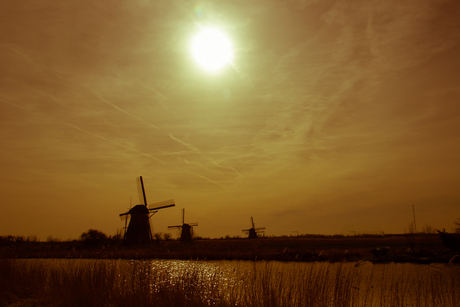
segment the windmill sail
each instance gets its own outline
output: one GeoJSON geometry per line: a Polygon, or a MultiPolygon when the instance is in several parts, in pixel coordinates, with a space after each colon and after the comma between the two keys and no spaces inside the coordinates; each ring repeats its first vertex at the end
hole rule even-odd
{"type": "Polygon", "coordinates": [[[175,206],[175,202],[174,199],[171,199],[167,200],[150,204],[148,206],[150,211],[151,210],[155,210],[164,208],[171,207],[175,206]]]}
{"type": "Polygon", "coordinates": [[[145,191],[143,181],[143,179],[141,175],[138,180],[138,190],[140,185],[140,202],[144,204],[147,208],[147,203],[145,191]]]}

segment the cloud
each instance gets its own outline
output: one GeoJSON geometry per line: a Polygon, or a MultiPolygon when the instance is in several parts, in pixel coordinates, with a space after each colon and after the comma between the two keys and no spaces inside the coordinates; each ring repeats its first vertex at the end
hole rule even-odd
{"type": "MultiPolygon", "coordinates": [[[[236,218],[248,214],[263,214],[276,232],[300,231],[307,220],[309,224],[308,232],[339,231],[351,227],[347,220],[370,225],[365,221],[372,209],[389,211],[419,202],[427,207],[436,195],[445,200],[447,211],[458,197],[454,191],[458,162],[458,74],[459,4],[455,1],[395,1],[379,2],[357,1],[249,1],[207,2],[200,18],[193,3],[185,1],[114,1],[109,5],[92,1],[40,2],[26,0],[20,3],[2,2],[0,11],[10,17],[0,20],[0,108],[0,130],[6,146],[2,148],[0,161],[7,171],[2,174],[2,183],[19,193],[19,185],[34,191],[35,200],[11,192],[5,201],[15,204],[15,198],[48,205],[47,194],[53,199],[66,193],[72,196],[72,206],[88,212],[96,204],[106,212],[93,216],[110,231],[119,226],[106,215],[115,205],[125,208],[127,204],[119,200],[129,196],[131,180],[142,174],[155,187],[153,193],[158,200],[176,197],[207,218],[199,224],[213,223],[216,218],[236,218]],[[211,22],[221,26],[233,40],[236,49],[234,65],[212,76],[200,71],[189,55],[188,43],[198,25],[211,22]],[[34,182],[20,177],[18,171],[36,178],[34,182]],[[286,216],[283,221],[276,221],[276,215],[286,216]],[[82,188],[87,194],[79,200],[82,188]],[[360,220],[357,212],[365,212],[360,220]],[[63,191],[54,193],[50,187],[63,191]]],[[[387,228],[399,230],[403,217],[394,217],[400,221],[387,228]]],[[[73,229],[64,236],[75,236],[86,229],[73,229]]],[[[223,235],[233,231],[230,226],[223,235]]]]}

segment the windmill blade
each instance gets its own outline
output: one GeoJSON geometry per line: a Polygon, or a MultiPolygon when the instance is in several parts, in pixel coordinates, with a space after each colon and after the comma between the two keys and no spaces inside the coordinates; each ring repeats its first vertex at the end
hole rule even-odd
{"type": "Polygon", "coordinates": [[[149,218],[150,234],[151,239],[153,239],[154,231],[152,220],[149,218]]]}
{"type": "Polygon", "coordinates": [[[140,180],[142,189],[143,201],[144,204],[147,208],[147,203],[145,191],[143,180],[141,175],[140,177],[140,180]]]}
{"type": "Polygon", "coordinates": [[[174,199],[167,199],[169,200],[165,200],[154,203],[149,205],[150,210],[153,209],[158,209],[158,207],[161,207],[168,206],[172,207],[176,205],[174,201],[174,199]]]}
{"type": "Polygon", "coordinates": [[[125,216],[124,226],[123,229],[124,229],[123,238],[125,238],[128,227],[128,216],[125,216]]]}
{"type": "Polygon", "coordinates": [[[147,207],[147,203],[144,186],[143,181],[143,179],[141,175],[137,180],[138,186],[139,202],[143,204],[147,207]]]}
{"type": "Polygon", "coordinates": [[[159,207],[151,208],[149,210],[151,211],[161,209],[170,207],[174,207],[176,205],[174,204],[170,205],[162,206],[159,207]]]}
{"type": "Polygon", "coordinates": [[[259,228],[255,228],[256,231],[260,230],[264,230],[265,228],[266,227],[261,227],[259,228]]]}
{"type": "Polygon", "coordinates": [[[142,183],[141,185],[140,177],[138,177],[136,178],[137,186],[137,190],[138,194],[139,204],[142,204],[143,202],[142,183]]]}
{"type": "Polygon", "coordinates": [[[168,226],[168,229],[177,228],[182,228],[182,225],[177,225],[173,226],[168,226]]]}
{"type": "Polygon", "coordinates": [[[253,229],[255,226],[253,219],[253,217],[251,217],[251,223],[253,229]]]}
{"type": "Polygon", "coordinates": [[[246,231],[247,232],[251,230],[249,229],[245,229],[241,231],[246,231]]]}
{"type": "Polygon", "coordinates": [[[192,227],[197,226],[198,226],[198,223],[189,223],[188,225],[192,227]]]}
{"type": "Polygon", "coordinates": [[[182,211],[182,224],[186,223],[185,222],[185,208],[183,208],[182,211]]]}
{"type": "Polygon", "coordinates": [[[121,214],[119,214],[120,220],[125,222],[126,225],[128,221],[128,218],[129,220],[131,214],[128,212],[130,211],[126,212],[121,214]]]}
{"type": "Polygon", "coordinates": [[[171,199],[167,200],[154,203],[148,205],[150,211],[151,210],[161,209],[164,208],[171,207],[175,206],[175,202],[174,199],[171,199]]]}

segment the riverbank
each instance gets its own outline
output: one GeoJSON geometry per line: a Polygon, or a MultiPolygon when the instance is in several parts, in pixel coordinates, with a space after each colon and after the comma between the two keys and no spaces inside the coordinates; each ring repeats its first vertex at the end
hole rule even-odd
{"type": "Polygon", "coordinates": [[[85,246],[81,241],[61,242],[25,242],[9,246],[0,247],[0,258],[77,258],[100,259],[151,259],[238,260],[266,260],[306,262],[321,261],[335,262],[344,261],[400,262],[423,263],[448,263],[456,253],[444,248],[439,235],[387,235],[385,236],[308,237],[262,238],[252,240],[244,239],[219,239],[197,240],[186,243],[177,240],[157,241],[149,245],[139,246],[125,246],[120,242],[113,242],[99,246],[85,246]]]}

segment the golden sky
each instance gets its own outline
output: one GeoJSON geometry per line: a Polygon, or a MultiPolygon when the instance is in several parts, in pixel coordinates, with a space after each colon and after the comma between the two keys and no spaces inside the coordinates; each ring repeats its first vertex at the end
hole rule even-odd
{"type": "Polygon", "coordinates": [[[195,233],[207,237],[243,235],[252,215],[257,226],[266,226],[266,235],[290,235],[294,232],[319,234],[384,233],[404,233],[413,219],[412,209],[415,205],[418,231],[426,224],[449,231],[460,214],[460,4],[457,0],[360,1],[336,0],[246,0],[242,1],[138,0],[85,1],[23,0],[0,1],[0,235],[36,235],[43,240],[49,235],[63,239],[76,238],[91,227],[112,235],[124,225],[117,216],[138,202],[136,177],[143,175],[148,203],[174,198],[177,207],[162,210],[152,217],[155,232],[168,232],[167,226],[180,222],[181,208],[186,208],[186,221],[199,223],[195,233]],[[217,27],[231,39],[234,49],[234,63],[215,73],[204,72],[194,61],[189,50],[192,38],[203,25],[217,27]]]}

